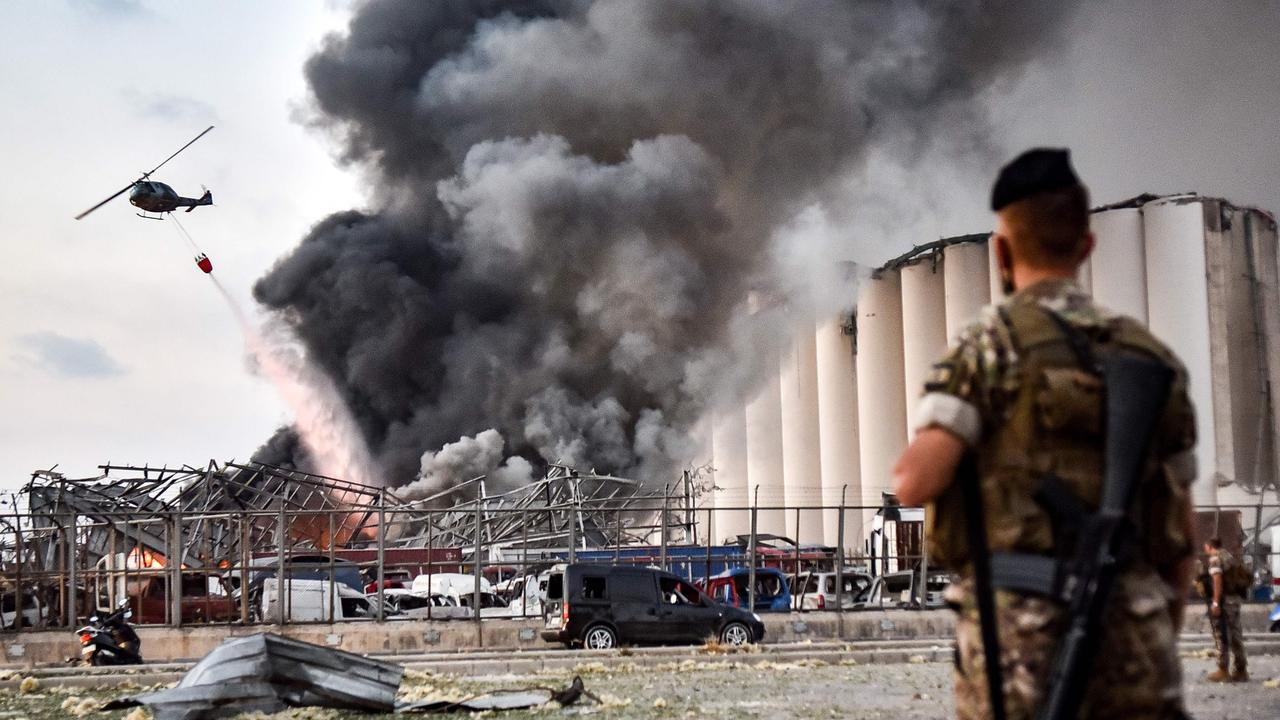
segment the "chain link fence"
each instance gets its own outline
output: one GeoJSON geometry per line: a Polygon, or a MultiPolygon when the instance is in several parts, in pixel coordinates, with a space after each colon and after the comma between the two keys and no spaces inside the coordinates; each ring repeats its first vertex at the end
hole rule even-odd
{"type": "MultiPolygon", "coordinates": [[[[541,617],[548,578],[562,563],[627,564],[661,568],[688,580],[719,601],[763,611],[788,612],[941,608],[949,574],[929,564],[922,510],[894,505],[700,508],[687,504],[688,494],[596,503],[588,511],[573,503],[514,508],[477,502],[462,516],[456,507],[432,509],[379,505],[340,510],[300,510],[281,506],[274,510],[164,512],[20,513],[7,514],[0,525],[0,621],[4,632],[77,627],[94,615],[129,606],[135,625],[154,625],[326,623],[345,620],[393,623],[402,619],[473,621],[494,617],[541,617]],[[816,535],[835,542],[796,542],[791,538],[816,535]],[[805,525],[821,517],[825,533],[805,525]]],[[[1270,529],[1280,517],[1280,505],[1197,507],[1198,538],[1217,537],[1254,571],[1253,602],[1271,601],[1280,555],[1270,529]]]]}

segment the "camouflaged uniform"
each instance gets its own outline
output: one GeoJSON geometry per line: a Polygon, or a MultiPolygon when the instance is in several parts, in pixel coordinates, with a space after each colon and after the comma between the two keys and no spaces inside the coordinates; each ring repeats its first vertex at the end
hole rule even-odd
{"type": "MultiPolygon", "coordinates": [[[[1035,305],[1051,311],[1092,338],[1102,337],[1120,322],[1159,351],[1164,349],[1132,321],[1104,313],[1072,281],[1050,280],[1022,290],[998,307],[985,308],[979,320],[965,330],[928,380],[914,426],[946,428],[977,451],[990,549],[1053,554],[1053,537],[1030,492],[1020,493],[1018,484],[1000,476],[1003,466],[993,465],[990,456],[1021,452],[1029,468],[1037,456],[1035,447],[1017,447],[1019,435],[1010,418],[1026,418],[1025,407],[1015,413],[1014,402],[1038,402],[1034,393],[1041,393],[1040,415],[1066,417],[1041,419],[1057,432],[1071,432],[1071,415],[1090,412],[1095,427],[1101,415],[1100,380],[1081,372],[1060,372],[1022,361],[1010,318],[1035,314],[1035,305]],[[1033,393],[1020,392],[1035,366],[1033,393]]],[[[1107,612],[1105,640],[1091,666],[1089,689],[1080,711],[1083,718],[1161,718],[1182,716],[1181,675],[1172,614],[1175,593],[1161,578],[1193,550],[1182,523],[1189,506],[1189,485],[1194,476],[1194,418],[1185,391],[1185,371],[1166,350],[1163,359],[1178,371],[1173,390],[1153,446],[1158,459],[1139,486],[1138,503],[1144,508],[1141,558],[1126,564],[1107,612]]],[[[1060,604],[1037,595],[1001,590],[995,593],[1007,715],[1012,720],[1033,717],[1043,695],[1045,678],[1068,619],[1060,604]]],[[[954,531],[954,518],[964,515],[956,483],[925,510],[930,528],[930,558],[957,571],[961,579],[948,590],[948,599],[958,611],[955,686],[958,718],[990,718],[979,619],[973,590],[972,567],[955,546],[964,544],[965,533],[954,531]]],[[[1095,486],[1093,497],[1080,498],[1091,508],[1096,508],[1101,480],[1101,431],[1096,426],[1081,450],[1054,470],[1082,487],[1095,486]]],[[[1022,437],[1045,437],[1023,432],[1022,437]]]]}
{"type": "MultiPolygon", "coordinates": [[[[1219,669],[1227,670],[1230,657],[1234,657],[1236,673],[1244,673],[1247,669],[1247,660],[1243,643],[1243,636],[1240,622],[1241,598],[1226,591],[1224,577],[1224,589],[1220,606],[1221,613],[1219,617],[1208,616],[1212,629],[1219,669]]],[[[1213,600],[1212,575],[1222,575],[1225,569],[1238,561],[1224,549],[1210,555],[1208,561],[1208,573],[1210,580],[1204,590],[1205,597],[1213,600]]]]}

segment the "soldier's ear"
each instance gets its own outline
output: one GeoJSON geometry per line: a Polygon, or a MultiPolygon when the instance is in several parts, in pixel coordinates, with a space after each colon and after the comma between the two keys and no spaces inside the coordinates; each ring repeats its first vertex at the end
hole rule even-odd
{"type": "Polygon", "coordinates": [[[990,236],[990,240],[994,245],[994,249],[997,267],[1002,270],[1011,269],[1013,264],[1013,255],[1011,243],[1008,238],[999,232],[995,232],[990,236]]]}
{"type": "Polygon", "coordinates": [[[997,270],[999,274],[1002,292],[1007,296],[1013,294],[1016,290],[1013,272],[1014,260],[1012,244],[1007,237],[998,232],[992,234],[990,241],[994,243],[994,248],[997,270]]]}
{"type": "Polygon", "coordinates": [[[1091,255],[1096,247],[1096,236],[1091,232],[1087,232],[1082,240],[1079,257],[1076,263],[1080,264],[1086,261],[1091,255]]]}

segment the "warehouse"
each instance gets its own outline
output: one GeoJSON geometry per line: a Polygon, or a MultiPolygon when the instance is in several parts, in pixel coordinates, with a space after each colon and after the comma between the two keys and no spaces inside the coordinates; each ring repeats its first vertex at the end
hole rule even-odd
{"type": "MultiPolygon", "coordinates": [[[[879,507],[890,487],[892,465],[909,440],[912,414],[926,372],[966,323],[1001,294],[987,235],[969,235],[933,242],[887,263],[862,285],[851,314],[817,323],[812,333],[800,332],[772,375],[745,404],[718,412],[711,420],[706,458],[714,469],[714,490],[702,502],[715,509],[713,537],[729,537],[750,532],[750,513],[741,509],[755,504],[760,532],[785,531],[802,542],[837,544],[839,529],[834,505],[879,507]]],[[[1268,212],[1189,194],[1141,197],[1093,210],[1091,224],[1098,241],[1093,257],[1081,269],[1079,281],[1105,307],[1141,320],[1179,355],[1189,369],[1191,397],[1197,408],[1199,477],[1192,489],[1197,505],[1259,505],[1266,494],[1274,504],[1278,461],[1276,398],[1270,388],[1280,386],[1280,304],[1276,222],[1268,212]]],[[[844,546],[860,546],[873,510],[846,516],[844,546]]],[[[1261,519],[1263,527],[1280,520],[1271,509],[1261,519]]],[[[1247,529],[1257,523],[1252,512],[1245,514],[1247,529]]]]}

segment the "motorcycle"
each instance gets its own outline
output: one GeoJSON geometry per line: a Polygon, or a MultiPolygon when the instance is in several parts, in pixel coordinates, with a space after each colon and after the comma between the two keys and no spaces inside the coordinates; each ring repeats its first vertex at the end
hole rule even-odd
{"type": "Polygon", "coordinates": [[[1280,632],[1280,602],[1270,611],[1269,620],[1270,624],[1269,628],[1270,632],[1275,633],[1280,632]]]}
{"type": "Polygon", "coordinates": [[[90,624],[77,631],[80,639],[82,660],[93,666],[129,665],[142,663],[140,638],[128,622],[133,616],[130,609],[122,609],[100,620],[96,615],[90,618],[90,624]]]}

